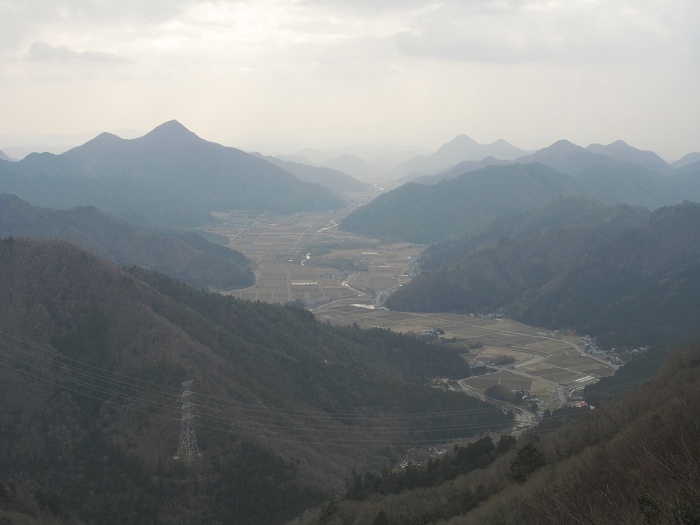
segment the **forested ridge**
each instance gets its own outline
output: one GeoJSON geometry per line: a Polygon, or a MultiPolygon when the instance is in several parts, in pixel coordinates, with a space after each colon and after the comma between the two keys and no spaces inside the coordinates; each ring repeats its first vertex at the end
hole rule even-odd
{"type": "Polygon", "coordinates": [[[5,401],[0,409],[0,469],[2,480],[34,498],[47,493],[58,509],[66,509],[89,523],[280,523],[340,488],[353,469],[395,461],[406,447],[438,443],[509,427],[510,419],[499,410],[458,394],[432,388],[425,383],[435,376],[458,377],[470,373],[464,361],[451,350],[384,330],[361,330],[355,327],[334,328],[300,308],[241,301],[193,289],[170,277],[135,267],[128,272],[65,241],[10,239],[0,241],[0,393],[5,401]],[[195,423],[201,456],[190,465],[174,460],[180,429],[180,382],[193,379],[195,423]]]}
{"type": "Polygon", "coordinates": [[[514,238],[503,236],[472,249],[453,246],[445,253],[467,252],[462,258],[441,268],[433,256],[430,264],[440,269],[421,275],[390,298],[387,304],[394,309],[426,311],[501,312],[528,324],[556,328],[574,328],[578,333],[597,336],[608,345],[639,345],[678,342],[697,333],[697,313],[700,309],[700,205],[687,202],[679,205],[664,207],[650,214],[638,213],[633,209],[623,209],[621,213],[603,215],[604,220],[554,227],[544,227],[531,235],[514,238]]]}
{"type": "Polygon", "coordinates": [[[61,210],[34,207],[14,195],[0,194],[0,237],[20,237],[59,238],[74,242],[95,253],[123,266],[136,265],[165,273],[197,288],[224,290],[249,286],[255,282],[251,261],[241,253],[226,247],[210,242],[195,231],[158,232],[113,218],[90,206],[61,210]]]}
{"type": "Polygon", "coordinates": [[[573,177],[558,172],[542,164],[490,166],[431,186],[409,183],[381,195],[368,204],[356,209],[340,222],[341,229],[384,239],[401,239],[412,242],[427,243],[456,237],[507,212],[523,212],[545,204],[560,196],[574,195],[580,193],[573,177]]]}
{"type": "Polygon", "coordinates": [[[456,239],[473,232],[503,214],[517,214],[548,206],[556,198],[577,196],[596,200],[607,205],[625,204],[645,207],[652,210],[661,206],[677,204],[685,200],[700,201],[700,190],[698,172],[700,165],[692,164],[668,175],[655,172],[641,165],[622,162],[578,148],[586,162],[576,162],[577,153],[567,152],[541,157],[535,155],[525,163],[489,166],[431,185],[408,183],[381,195],[371,202],[356,209],[339,224],[342,229],[388,240],[396,239],[426,244],[456,239]],[[570,163],[575,166],[565,170],[570,163]]]}
{"type": "Polygon", "coordinates": [[[450,264],[460,261],[476,248],[504,237],[516,240],[523,240],[548,230],[575,226],[579,228],[597,225],[614,224],[618,228],[626,224],[632,225],[637,224],[651,212],[643,207],[620,204],[613,206],[605,204],[600,201],[579,195],[557,198],[543,206],[520,213],[513,212],[505,213],[457,238],[429,245],[420,255],[420,270],[435,271],[450,264]]]}

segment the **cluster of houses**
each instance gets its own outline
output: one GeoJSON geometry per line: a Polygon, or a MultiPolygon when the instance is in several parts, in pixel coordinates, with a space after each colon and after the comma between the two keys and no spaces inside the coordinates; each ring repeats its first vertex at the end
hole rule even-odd
{"type": "MultiPolygon", "coordinates": [[[[592,356],[602,357],[616,365],[621,365],[625,364],[618,354],[615,348],[613,348],[608,350],[602,349],[597,345],[596,338],[586,335],[580,337],[579,340],[582,344],[584,352],[592,356]]],[[[648,350],[649,347],[640,347],[631,350],[629,354],[637,355],[648,350]]]]}
{"type": "Polygon", "coordinates": [[[431,339],[439,339],[439,335],[444,335],[445,333],[444,329],[437,327],[439,328],[432,328],[421,331],[423,332],[416,333],[412,331],[409,334],[419,338],[428,340],[431,339]]]}
{"type": "Polygon", "coordinates": [[[492,320],[501,319],[505,316],[502,314],[497,314],[489,313],[485,314],[479,313],[470,313],[466,315],[468,315],[473,318],[480,318],[492,320]]]}

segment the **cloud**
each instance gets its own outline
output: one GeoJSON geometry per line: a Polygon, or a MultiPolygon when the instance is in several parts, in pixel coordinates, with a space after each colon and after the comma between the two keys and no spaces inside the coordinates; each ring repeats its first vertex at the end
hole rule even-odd
{"type": "Polygon", "coordinates": [[[0,2],[0,52],[9,52],[20,49],[33,40],[51,40],[46,34],[62,33],[74,36],[88,36],[106,30],[112,30],[116,28],[147,28],[154,25],[176,19],[184,14],[190,6],[202,4],[201,0],[122,0],[118,2],[94,0],[5,0],[0,2]]]}
{"type": "Polygon", "coordinates": [[[45,42],[38,41],[31,44],[26,57],[31,61],[42,62],[51,62],[55,61],[68,62],[86,62],[109,63],[123,63],[128,61],[118,56],[110,53],[90,51],[75,51],[65,46],[53,46],[45,42]]]}
{"type": "Polygon", "coordinates": [[[607,62],[649,59],[668,50],[693,45],[695,31],[690,31],[685,20],[691,8],[685,1],[669,4],[650,0],[635,2],[600,2],[596,0],[567,1],[563,0],[528,0],[478,1],[465,3],[449,0],[413,20],[409,29],[396,34],[395,41],[398,50],[405,55],[461,61],[488,62],[607,62]]]}

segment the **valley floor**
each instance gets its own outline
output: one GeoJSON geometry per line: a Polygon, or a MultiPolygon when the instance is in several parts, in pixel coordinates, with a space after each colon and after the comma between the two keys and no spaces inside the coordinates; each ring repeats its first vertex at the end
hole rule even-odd
{"type": "Polygon", "coordinates": [[[539,412],[556,409],[577,401],[577,393],[585,386],[613,373],[618,366],[601,354],[593,355],[584,348],[585,341],[566,331],[551,332],[489,314],[418,313],[390,311],[382,308],[383,301],[396,289],[414,278],[415,264],[424,246],[403,243],[387,245],[370,238],[337,230],[337,223],[349,210],[334,213],[298,214],[286,217],[244,216],[220,215],[223,222],[210,231],[230,239],[230,246],[257,262],[258,274],[256,286],[227,293],[239,298],[272,302],[298,301],[311,308],[319,320],[341,325],[356,324],[363,328],[378,327],[438,340],[461,350],[472,367],[487,366],[490,373],[475,375],[449,387],[482,396],[487,388],[500,384],[506,391],[523,391],[529,394],[528,408],[535,403],[539,412]]]}

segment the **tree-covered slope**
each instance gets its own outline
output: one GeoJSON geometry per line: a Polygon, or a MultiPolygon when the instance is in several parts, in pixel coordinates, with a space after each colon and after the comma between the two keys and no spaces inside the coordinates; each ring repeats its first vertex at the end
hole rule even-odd
{"type": "Polygon", "coordinates": [[[459,238],[434,244],[428,247],[420,256],[420,266],[422,270],[434,271],[462,259],[478,246],[497,240],[502,237],[521,239],[535,235],[542,230],[576,225],[579,226],[600,224],[617,218],[635,221],[642,218],[650,213],[646,208],[623,205],[610,206],[599,201],[581,196],[560,197],[545,206],[521,213],[506,213],[459,238]]]}
{"type": "Polygon", "coordinates": [[[139,266],[165,273],[197,288],[230,289],[253,285],[255,280],[250,261],[239,252],[210,242],[194,232],[180,232],[173,234],[158,233],[109,217],[93,207],[85,207],[62,210],[34,207],[13,195],[0,194],[0,236],[59,238],[72,241],[122,266],[139,266]]]}
{"type": "Polygon", "coordinates": [[[308,511],[293,522],[302,525],[323,523],[403,525],[407,523],[461,525],[517,525],[690,524],[700,522],[700,428],[697,424],[700,406],[696,401],[700,383],[700,346],[690,345],[678,349],[668,358],[657,377],[623,397],[592,410],[570,409],[545,417],[541,427],[519,438],[517,442],[481,440],[465,447],[456,447],[441,458],[432,459],[426,464],[408,466],[402,470],[367,473],[354,483],[343,499],[330,501],[314,511],[308,511]],[[400,490],[392,490],[398,481],[402,483],[400,490]]]}
{"type": "Polygon", "coordinates": [[[681,339],[697,332],[697,316],[700,309],[700,205],[688,203],[662,208],[646,216],[633,213],[625,213],[599,223],[541,230],[533,236],[517,239],[503,237],[470,252],[463,258],[438,270],[420,276],[389,299],[388,306],[401,310],[456,311],[502,311],[525,323],[553,327],[572,327],[581,333],[596,335],[613,344],[641,344],[681,339]]]}
{"type": "Polygon", "coordinates": [[[368,204],[355,210],[339,224],[342,229],[382,238],[398,238],[414,242],[426,243],[460,236],[506,212],[521,212],[545,205],[555,198],[581,193],[573,177],[559,173],[541,164],[492,166],[429,186],[409,183],[378,197],[368,204]]]}
{"type": "Polygon", "coordinates": [[[175,522],[280,523],[322,497],[323,491],[338,489],[353,467],[382,464],[402,448],[468,435],[509,424],[502,412],[454,393],[435,390],[424,383],[433,376],[467,375],[468,369],[460,357],[448,350],[382,330],[337,329],[319,322],[307,311],[290,307],[247,302],[195,290],[171,278],[142,269],[127,272],[64,241],[8,239],[0,241],[0,381],[0,469],[4,480],[33,491],[37,487],[90,523],[171,523],[175,522]],[[190,466],[174,459],[180,433],[181,381],[193,379],[195,426],[201,454],[190,466]]]}

